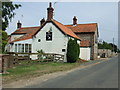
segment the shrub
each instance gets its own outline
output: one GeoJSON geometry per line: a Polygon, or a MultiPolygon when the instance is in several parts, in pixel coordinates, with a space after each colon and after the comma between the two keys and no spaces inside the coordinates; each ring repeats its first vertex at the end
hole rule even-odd
{"type": "Polygon", "coordinates": [[[68,42],[67,49],[67,62],[72,63],[77,62],[75,61],[79,58],[80,48],[78,44],[77,45],[77,40],[75,38],[74,40],[70,39],[68,42]]]}
{"type": "Polygon", "coordinates": [[[37,51],[38,53],[38,59],[43,59],[44,53],[44,51],[42,49],[37,51]]]}

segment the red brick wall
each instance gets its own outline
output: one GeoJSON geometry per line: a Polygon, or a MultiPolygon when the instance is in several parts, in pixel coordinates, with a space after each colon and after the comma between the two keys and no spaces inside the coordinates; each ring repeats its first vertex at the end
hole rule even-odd
{"type": "Polygon", "coordinates": [[[77,33],[75,34],[83,40],[89,40],[91,43],[91,60],[94,60],[95,59],[94,55],[95,57],[94,52],[94,37],[95,39],[94,35],[96,34],[92,33],[77,33]]]}
{"type": "Polygon", "coordinates": [[[0,54],[0,73],[5,72],[6,72],[6,70],[9,66],[9,60],[10,62],[9,55],[7,54],[0,54]]]}

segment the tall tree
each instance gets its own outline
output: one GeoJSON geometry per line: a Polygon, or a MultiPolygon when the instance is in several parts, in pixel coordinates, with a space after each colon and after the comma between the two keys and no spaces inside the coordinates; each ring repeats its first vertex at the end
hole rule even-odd
{"type": "Polygon", "coordinates": [[[13,2],[3,2],[1,3],[0,1],[0,15],[1,13],[2,17],[0,17],[0,23],[2,23],[2,25],[0,25],[0,53],[4,53],[5,49],[4,51],[5,47],[6,43],[7,45],[7,38],[8,36],[6,32],[5,31],[8,26],[10,21],[11,21],[15,14],[15,9],[17,9],[22,6],[19,4],[13,4],[13,2]]]}
{"type": "Polygon", "coordinates": [[[74,40],[70,39],[68,42],[67,47],[67,55],[66,53],[67,57],[67,62],[72,63],[77,62],[75,61],[79,59],[80,48],[78,44],[77,45],[77,40],[75,38],[74,40]]]}
{"type": "Polygon", "coordinates": [[[0,53],[4,53],[5,49],[5,45],[7,44],[7,40],[8,36],[6,32],[1,30],[0,31],[0,53]]]}
{"type": "Polygon", "coordinates": [[[1,8],[2,12],[2,30],[4,30],[5,31],[8,26],[10,21],[11,21],[15,14],[14,10],[19,8],[20,7],[22,6],[19,4],[13,4],[13,2],[2,2],[2,10],[1,8]]]}

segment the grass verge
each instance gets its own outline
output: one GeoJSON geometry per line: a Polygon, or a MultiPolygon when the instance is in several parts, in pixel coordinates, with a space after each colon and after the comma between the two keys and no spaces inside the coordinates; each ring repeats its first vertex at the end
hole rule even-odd
{"type": "Polygon", "coordinates": [[[12,83],[10,82],[16,81],[22,79],[27,79],[35,77],[42,76],[42,75],[51,73],[59,71],[64,71],[69,70],[76,67],[80,66],[80,63],[61,63],[50,62],[46,63],[33,64],[22,66],[17,66],[9,69],[6,71],[10,73],[8,74],[3,74],[2,77],[3,84],[12,83]]]}

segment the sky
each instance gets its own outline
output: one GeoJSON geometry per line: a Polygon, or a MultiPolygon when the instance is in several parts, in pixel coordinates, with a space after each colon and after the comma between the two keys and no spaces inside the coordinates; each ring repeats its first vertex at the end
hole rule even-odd
{"type": "MultiPolygon", "coordinates": [[[[75,15],[77,18],[77,22],[78,24],[87,23],[96,23],[98,24],[99,38],[100,39],[105,41],[109,43],[113,43],[113,37],[115,42],[115,44],[118,45],[118,3],[116,2],[57,2],[55,5],[53,1],[54,15],[54,17],[53,18],[63,24],[72,24],[72,20],[75,15]]],[[[22,27],[31,27],[38,26],[40,25],[40,21],[43,17],[44,18],[46,19],[47,15],[47,11],[48,3],[50,2],[13,2],[19,4],[20,4],[23,6],[17,10],[15,10],[16,15],[12,20],[12,21],[6,31],[10,34],[16,30],[16,24],[19,19],[22,23],[22,27]]]]}

